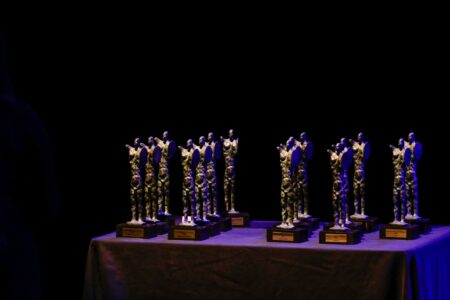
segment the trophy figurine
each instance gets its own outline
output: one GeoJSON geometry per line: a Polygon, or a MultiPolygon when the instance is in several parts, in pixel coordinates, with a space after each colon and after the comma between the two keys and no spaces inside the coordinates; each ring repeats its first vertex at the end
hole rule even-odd
{"type": "Polygon", "coordinates": [[[157,229],[154,225],[145,223],[143,220],[143,192],[142,179],[141,156],[142,147],[139,138],[136,138],[134,142],[134,146],[126,145],[129,152],[129,160],[131,171],[130,189],[131,211],[131,220],[125,223],[116,225],[116,237],[122,237],[149,238],[157,236],[157,229]]]}
{"type": "Polygon", "coordinates": [[[272,242],[300,242],[308,240],[308,229],[297,227],[294,224],[294,220],[297,213],[294,209],[295,196],[294,194],[296,182],[295,181],[294,175],[301,159],[301,148],[295,144],[295,139],[290,137],[286,145],[281,144],[277,149],[279,151],[281,172],[281,190],[280,195],[281,209],[281,224],[275,226],[267,230],[267,241],[272,242]]]}
{"type": "Polygon", "coordinates": [[[157,176],[155,168],[159,163],[161,158],[161,148],[156,145],[153,137],[149,137],[148,141],[148,145],[141,143],[142,148],[146,149],[147,154],[145,168],[144,195],[146,215],[146,221],[155,222],[155,223],[160,221],[157,218],[158,211],[157,194],[157,176]]]}
{"type": "Polygon", "coordinates": [[[162,152],[161,157],[159,164],[158,179],[158,186],[157,190],[158,198],[158,219],[169,223],[169,225],[174,225],[175,219],[169,212],[170,196],[170,188],[169,165],[169,161],[175,154],[176,150],[176,146],[174,141],[169,140],[169,135],[166,130],[163,134],[163,139],[161,140],[156,137],[155,139],[162,152]]]}
{"type": "Polygon", "coordinates": [[[349,179],[348,172],[349,174],[349,169],[353,160],[353,148],[349,147],[348,147],[346,138],[341,138],[339,145],[339,151],[345,153],[346,153],[346,157],[347,155],[351,161],[348,165],[342,168],[342,175],[343,183],[344,195],[343,195],[345,206],[345,223],[348,225],[352,224],[352,222],[349,217],[350,210],[349,209],[349,192],[350,188],[349,179]]]}
{"type": "Polygon", "coordinates": [[[207,144],[212,150],[212,158],[210,162],[206,166],[206,176],[208,192],[208,204],[209,209],[206,216],[208,220],[215,222],[219,222],[220,224],[221,231],[227,231],[232,229],[231,218],[227,216],[223,217],[219,215],[218,200],[217,180],[216,175],[216,160],[220,158],[222,151],[222,147],[220,142],[214,140],[214,135],[211,131],[208,135],[207,144]]]}
{"type": "Polygon", "coordinates": [[[378,228],[377,222],[378,218],[368,216],[365,212],[366,205],[365,180],[365,166],[370,154],[370,144],[366,141],[363,132],[359,133],[356,141],[350,139],[351,145],[352,143],[354,167],[353,187],[354,203],[354,214],[350,216],[350,220],[356,224],[362,224],[365,232],[372,232],[377,230],[378,228]]]}
{"type": "Polygon", "coordinates": [[[405,179],[406,183],[406,204],[407,210],[405,218],[406,222],[419,225],[422,233],[429,232],[431,229],[431,224],[429,219],[423,218],[419,216],[418,186],[418,182],[416,170],[417,170],[417,162],[421,159],[422,153],[422,144],[415,140],[415,136],[414,132],[410,132],[408,136],[408,141],[405,141],[405,146],[411,150],[411,158],[410,162],[406,167],[406,175],[405,179]]]}
{"type": "Polygon", "coordinates": [[[162,222],[157,218],[158,216],[157,180],[156,167],[159,163],[161,159],[162,154],[162,150],[159,146],[155,144],[155,139],[151,136],[148,140],[148,145],[141,143],[141,148],[146,151],[142,151],[145,155],[145,169],[144,192],[145,208],[146,216],[145,221],[148,223],[157,225],[158,233],[159,235],[164,234],[168,232],[168,222],[162,222]]]}
{"type": "Polygon", "coordinates": [[[187,148],[179,147],[181,154],[181,159],[183,171],[183,186],[182,190],[183,212],[181,223],[170,228],[168,238],[178,240],[204,240],[210,237],[207,226],[199,226],[194,221],[196,216],[195,185],[194,181],[195,173],[195,168],[200,164],[201,156],[199,149],[194,146],[193,142],[190,138],[187,142],[187,148]]]}
{"type": "Polygon", "coordinates": [[[318,218],[313,218],[309,213],[309,193],[308,186],[309,182],[308,177],[308,166],[313,154],[313,146],[312,142],[308,140],[307,135],[304,131],[300,135],[300,141],[294,140],[296,146],[300,147],[302,155],[294,174],[294,193],[295,197],[294,206],[294,222],[298,221],[311,224],[311,230],[319,228],[319,222],[318,218]]]}
{"type": "Polygon", "coordinates": [[[205,137],[201,136],[199,139],[199,145],[195,145],[195,148],[199,150],[200,156],[200,161],[197,166],[195,170],[195,188],[196,210],[197,221],[204,223],[209,223],[206,217],[209,210],[209,206],[208,187],[206,177],[206,165],[211,162],[212,158],[212,149],[206,143],[205,137]]]}
{"type": "Polygon", "coordinates": [[[131,171],[131,180],[130,184],[131,188],[130,191],[131,207],[132,217],[131,221],[127,222],[129,224],[143,224],[142,215],[143,215],[142,206],[142,194],[143,190],[142,187],[141,164],[141,153],[142,149],[140,143],[140,138],[135,138],[134,146],[126,145],[129,151],[129,156],[131,171]]]}
{"type": "Polygon", "coordinates": [[[248,226],[249,221],[249,217],[248,213],[244,212],[240,212],[235,209],[235,162],[238,150],[238,145],[239,139],[234,137],[234,131],[230,129],[228,138],[221,137],[223,147],[223,151],[225,163],[224,186],[224,198],[226,210],[227,215],[231,217],[232,222],[232,226],[240,227],[244,227],[248,226]]]}
{"type": "Polygon", "coordinates": [[[195,196],[195,192],[194,177],[195,169],[200,161],[200,154],[199,150],[194,148],[193,142],[190,138],[187,142],[187,148],[179,147],[181,151],[181,156],[183,171],[183,188],[182,193],[183,209],[183,213],[181,225],[188,226],[195,226],[194,219],[196,217],[195,196]]]}
{"type": "Polygon", "coordinates": [[[345,182],[346,173],[352,161],[352,151],[348,151],[343,143],[339,143],[331,150],[327,150],[330,156],[330,163],[332,174],[332,198],[334,214],[334,223],[324,225],[324,229],[320,232],[319,241],[321,243],[351,244],[355,244],[359,242],[361,237],[361,231],[347,227],[353,224],[346,222],[347,216],[347,212],[345,182]]]}
{"type": "Polygon", "coordinates": [[[405,146],[405,142],[403,138],[401,138],[397,147],[390,145],[392,151],[393,159],[392,157],[394,172],[393,193],[394,219],[391,223],[381,226],[380,234],[380,238],[389,239],[414,239],[418,237],[420,229],[417,225],[408,224],[405,220],[406,210],[406,181],[405,183],[406,168],[409,164],[411,160],[411,149],[405,146]]]}

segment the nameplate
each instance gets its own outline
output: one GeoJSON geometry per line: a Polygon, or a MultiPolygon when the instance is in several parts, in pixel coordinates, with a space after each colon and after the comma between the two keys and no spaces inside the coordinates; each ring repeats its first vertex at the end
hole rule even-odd
{"type": "Polygon", "coordinates": [[[347,235],[345,234],[340,234],[326,233],[325,236],[325,242],[330,243],[347,243],[347,235]]]}
{"type": "Polygon", "coordinates": [[[244,226],[244,217],[232,217],[232,225],[235,226],[244,226]]]}
{"type": "Polygon", "coordinates": [[[272,235],[272,240],[275,241],[288,241],[293,242],[294,240],[294,234],[290,232],[273,232],[272,235]]]}
{"type": "Polygon", "coordinates": [[[405,229],[398,229],[386,228],[385,230],[385,234],[386,238],[407,238],[407,230],[405,229]]]}
{"type": "Polygon", "coordinates": [[[174,230],[174,238],[187,239],[195,239],[195,230],[176,229],[174,229],[174,230]]]}
{"type": "Polygon", "coordinates": [[[142,228],[122,228],[122,236],[125,237],[134,237],[143,238],[144,236],[144,229],[142,228]]]}

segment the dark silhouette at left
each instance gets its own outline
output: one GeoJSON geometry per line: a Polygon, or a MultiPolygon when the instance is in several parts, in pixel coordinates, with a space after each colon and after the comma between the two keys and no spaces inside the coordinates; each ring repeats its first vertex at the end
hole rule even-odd
{"type": "Polygon", "coordinates": [[[46,265],[52,254],[51,246],[48,236],[58,212],[59,206],[55,182],[54,165],[45,128],[38,117],[28,105],[15,99],[12,85],[7,72],[6,48],[4,36],[0,32],[0,299],[49,299],[48,279],[46,265]]]}

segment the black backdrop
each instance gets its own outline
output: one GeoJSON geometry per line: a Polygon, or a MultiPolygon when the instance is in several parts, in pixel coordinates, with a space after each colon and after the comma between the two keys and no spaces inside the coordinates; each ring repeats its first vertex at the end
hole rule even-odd
{"type": "MultiPolygon", "coordinates": [[[[344,136],[354,138],[362,130],[372,145],[372,155],[367,166],[367,199],[368,213],[388,222],[391,218],[392,167],[389,146],[413,130],[424,146],[424,155],[419,164],[419,185],[421,215],[433,218],[433,223],[446,224],[450,222],[443,207],[448,197],[446,191],[449,183],[447,151],[448,139],[445,128],[447,114],[441,103],[442,79],[435,71],[436,56],[428,56],[428,62],[408,63],[420,53],[408,51],[400,56],[398,51],[394,56],[377,54],[369,58],[355,51],[339,57],[333,51],[321,50],[313,57],[314,47],[300,59],[294,52],[288,54],[268,48],[265,36],[247,38],[241,36],[232,44],[214,38],[211,44],[204,43],[200,37],[165,39],[148,45],[139,34],[128,32],[109,33],[98,27],[93,30],[78,31],[64,28],[63,32],[42,28],[7,34],[10,68],[17,96],[30,104],[40,116],[48,130],[55,158],[62,209],[53,238],[58,239],[56,256],[47,260],[53,288],[74,291],[75,299],[80,295],[88,242],[91,237],[113,231],[116,224],[129,219],[128,181],[129,177],[127,154],[124,144],[131,143],[135,137],[159,136],[167,129],[177,144],[184,144],[189,137],[194,139],[213,131],[218,138],[232,128],[240,139],[240,150],[237,165],[237,209],[248,211],[253,219],[280,219],[279,194],[280,172],[276,146],[292,135],[298,138],[301,131],[307,131],[316,148],[310,168],[311,212],[323,220],[331,219],[331,177],[326,149],[344,136]],[[70,280],[60,274],[74,275],[70,280]]],[[[180,195],[181,165],[177,155],[171,162],[172,213],[181,213],[180,195]]],[[[219,161],[219,181],[222,177],[223,161],[219,161]]]]}

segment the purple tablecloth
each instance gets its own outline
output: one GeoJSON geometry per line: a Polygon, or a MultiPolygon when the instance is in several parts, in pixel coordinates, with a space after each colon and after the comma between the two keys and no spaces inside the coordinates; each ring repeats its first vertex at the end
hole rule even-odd
{"type": "Polygon", "coordinates": [[[274,299],[450,299],[450,226],[434,226],[432,232],[414,240],[380,240],[378,232],[365,234],[360,244],[348,245],[319,244],[317,229],[307,242],[295,244],[266,242],[266,227],[269,222],[252,222],[252,228],[238,228],[201,242],[168,240],[166,234],[149,240],[126,238],[116,238],[114,232],[91,240],[86,269],[84,299],[274,299]]]}

